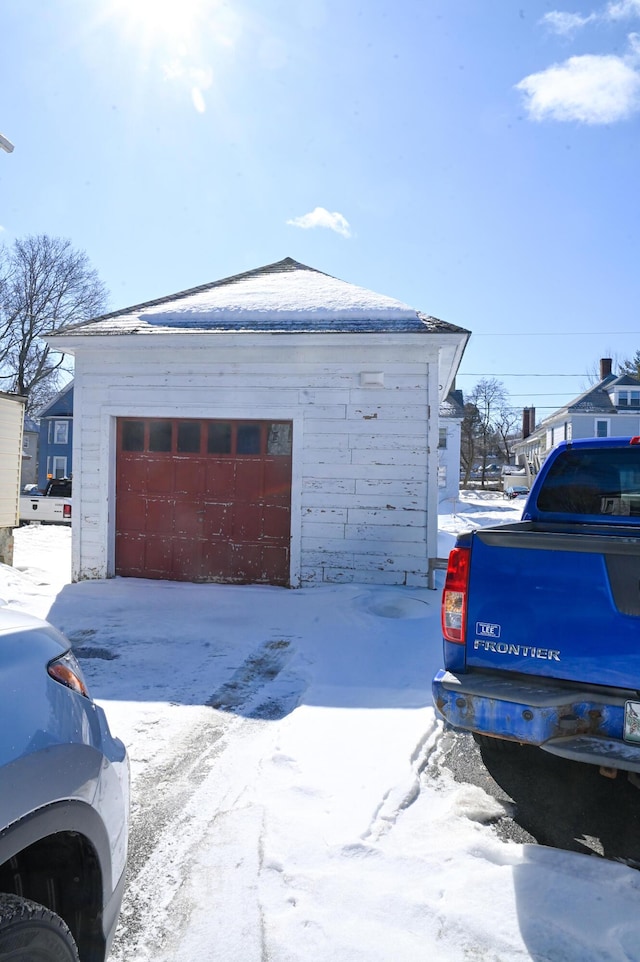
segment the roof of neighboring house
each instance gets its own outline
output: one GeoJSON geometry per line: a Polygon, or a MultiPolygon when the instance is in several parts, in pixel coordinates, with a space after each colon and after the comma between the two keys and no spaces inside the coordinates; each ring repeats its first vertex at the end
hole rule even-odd
{"type": "Polygon", "coordinates": [[[95,319],[60,328],[49,336],[54,340],[59,335],[107,335],[217,332],[322,333],[362,332],[453,333],[468,335],[469,331],[423,313],[395,299],[340,280],[288,258],[276,263],[105,315],[95,319]]]}
{"type": "Polygon", "coordinates": [[[639,409],[635,407],[619,408],[612,402],[611,395],[613,389],[621,387],[640,389],[640,379],[627,374],[616,375],[610,374],[581,394],[543,419],[534,431],[525,438],[514,442],[514,449],[530,446],[543,440],[550,423],[574,414],[611,415],[622,414],[623,418],[627,414],[633,413],[637,414],[639,409]]]}
{"type": "Polygon", "coordinates": [[[50,400],[38,410],[37,415],[40,419],[49,417],[60,416],[71,416],[73,413],[73,380],[71,380],[50,400]]]}
{"type": "Polygon", "coordinates": [[[464,418],[464,407],[463,392],[457,389],[450,392],[444,400],[439,404],[439,416],[447,418],[464,418]]]}
{"type": "Polygon", "coordinates": [[[640,388],[640,381],[636,378],[627,374],[619,375],[609,374],[603,379],[545,419],[545,422],[556,417],[561,414],[578,413],[615,413],[620,411],[613,402],[610,393],[613,388],[626,386],[640,388]]]}

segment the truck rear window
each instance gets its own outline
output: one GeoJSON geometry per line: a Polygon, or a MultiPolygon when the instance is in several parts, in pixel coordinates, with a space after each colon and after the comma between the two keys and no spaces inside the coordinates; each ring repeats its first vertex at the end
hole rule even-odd
{"type": "Polygon", "coordinates": [[[631,446],[623,448],[608,448],[588,450],[568,450],[560,454],[550,469],[537,498],[537,507],[540,512],[586,515],[615,516],[640,516],[640,445],[631,446]]]}
{"type": "Polygon", "coordinates": [[[56,482],[57,481],[50,482],[47,488],[47,495],[51,497],[71,497],[71,492],[72,488],[70,480],[63,480],[56,482]]]}

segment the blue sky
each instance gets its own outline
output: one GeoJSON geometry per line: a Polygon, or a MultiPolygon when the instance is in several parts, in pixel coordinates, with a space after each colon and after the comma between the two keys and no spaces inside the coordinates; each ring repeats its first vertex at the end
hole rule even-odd
{"type": "Polygon", "coordinates": [[[582,390],[601,356],[624,359],[640,348],[640,191],[640,0],[594,4],[474,0],[27,0],[4,0],[0,7],[0,131],[16,146],[13,154],[0,153],[0,242],[40,232],[65,237],[86,253],[109,289],[114,310],[289,257],[472,330],[457,382],[464,391],[485,375],[502,379],[515,407],[533,404],[541,417],[582,390]]]}

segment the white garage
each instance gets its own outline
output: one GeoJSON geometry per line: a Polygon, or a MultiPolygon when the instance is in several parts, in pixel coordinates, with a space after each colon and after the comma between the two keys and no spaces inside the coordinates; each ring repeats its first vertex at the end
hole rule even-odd
{"type": "Polygon", "coordinates": [[[56,349],[75,355],[73,579],[122,576],[192,581],[297,585],[324,581],[425,585],[437,542],[439,406],[452,384],[470,332],[424,314],[397,300],[351,285],[289,259],[63,329],[48,339],[56,349]]]}

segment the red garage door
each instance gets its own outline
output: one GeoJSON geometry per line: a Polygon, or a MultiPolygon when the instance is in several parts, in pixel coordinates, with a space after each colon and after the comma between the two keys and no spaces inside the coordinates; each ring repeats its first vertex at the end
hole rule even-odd
{"type": "Polygon", "coordinates": [[[116,497],[116,575],[197,582],[260,583],[283,585],[289,584],[291,481],[291,422],[196,420],[135,419],[118,419],[116,497]]]}

